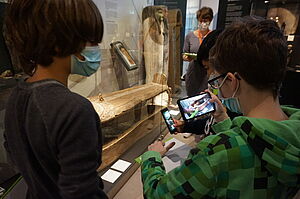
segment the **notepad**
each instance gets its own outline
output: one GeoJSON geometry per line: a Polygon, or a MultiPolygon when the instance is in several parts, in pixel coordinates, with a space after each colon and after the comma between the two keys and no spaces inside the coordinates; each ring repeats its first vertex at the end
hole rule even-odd
{"type": "Polygon", "coordinates": [[[167,173],[179,166],[180,166],[187,157],[191,149],[191,147],[184,143],[180,141],[175,138],[170,138],[172,139],[168,139],[165,143],[165,146],[172,142],[176,142],[175,143],[174,147],[169,150],[162,159],[163,162],[167,173]]]}
{"type": "Polygon", "coordinates": [[[166,140],[165,141],[165,146],[168,146],[170,143],[175,142],[175,145],[169,150],[171,151],[175,150],[180,147],[187,145],[186,144],[182,142],[175,138],[172,137],[166,140]]]}
{"type": "MultiPolygon", "coordinates": [[[[187,157],[191,149],[192,148],[188,145],[184,143],[173,137],[171,137],[165,140],[165,146],[166,146],[172,142],[175,142],[175,144],[165,155],[162,159],[163,162],[167,173],[179,166],[180,166],[187,157]]],[[[141,164],[142,160],[141,156],[140,156],[134,160],[136,161],[136,162],[140,164],[141,164]]]]}
{"type": "Polygon", "coordinates": [[[162,158],[162,159],[166,172],[167,173],[176,168],[180,166],[181,165],[181,161],[179,161],[175,162],[171,160],[171,159],[166,156],[162,158]]]}

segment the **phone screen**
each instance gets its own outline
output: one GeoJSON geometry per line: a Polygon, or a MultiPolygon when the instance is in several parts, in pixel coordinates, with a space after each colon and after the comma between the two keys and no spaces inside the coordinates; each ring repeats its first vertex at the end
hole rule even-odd
{"type": "Polygon", "coordinates": [[[178,104],[183,117],[186,120],[190,120],[197,117],[201,116],[214,111],[215,110],[215,106],[214,103],[209,102],[211,98],[210,94],[206,92],[199,95],[188,98],[182,99],[178,101],[178,104]]]}
{"type": "Polygon", "coordinates": [[[161,112],[165,121],[170,132],[173,133],[176,131],[176,127],[173,125],[175,124],[171,115],[168,109],[166,108],[161,111],[161,112]]]}

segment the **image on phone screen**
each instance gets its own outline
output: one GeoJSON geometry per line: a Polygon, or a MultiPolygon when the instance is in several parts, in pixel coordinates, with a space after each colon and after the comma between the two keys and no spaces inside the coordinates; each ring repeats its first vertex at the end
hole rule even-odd
{"type": "Polygon", "coordinates": [[[206,114],[214,111],[215,109],[215,104],[210,102],[211,97],[209,93],[205,92],[198,95],[187,98],[185,98],[177,101],[182,115],[184,120],[190,120],[195,118],[206,114]]]}
{"type": "Polygon", "coordinates": [[[170,132],[173,133],[176,131],[176,127],[173,125],[175,124],[173,119],[168,109],[166,108],[161,111],[161,112],[164,119],[170,132]]]}

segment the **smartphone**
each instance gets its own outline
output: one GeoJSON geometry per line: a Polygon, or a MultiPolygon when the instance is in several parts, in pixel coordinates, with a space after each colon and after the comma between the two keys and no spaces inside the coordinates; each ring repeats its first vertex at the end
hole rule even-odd
{"type": "Polygon", "coordinates": [[[172,135],[173,134],[176,132],[176,127],[173,125],[175,124],[173,119],[168,109],[169,108],[165,108],[161,110],[162,115],[166,123],[167,127],[172,135]]]}
{"type": "Polygon", "coordinates": [[[210,102],[211,97],[210,93],[206,92],[203,92],[198,95],[181,99],[178,100],[177,103],[180,111],[184,120],[187,121],[193,120],[196,118],[215,111],[215,104],[210,102]]]}

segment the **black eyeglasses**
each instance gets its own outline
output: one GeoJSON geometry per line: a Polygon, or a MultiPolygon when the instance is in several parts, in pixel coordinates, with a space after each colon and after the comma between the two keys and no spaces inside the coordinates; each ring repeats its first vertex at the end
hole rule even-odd
{"type": "Polygon", "coordinates": [[[223,73],[225,74],[222,74],[210,80],[208,80],[208,84],[210,84],[213,89],[219,89],[223,84],[226,78],[225,78],[227,75],[227,73],[223,73]],[[219,82],[219,79],[224,77],[223,81],[221,82],[219,82]]]}

